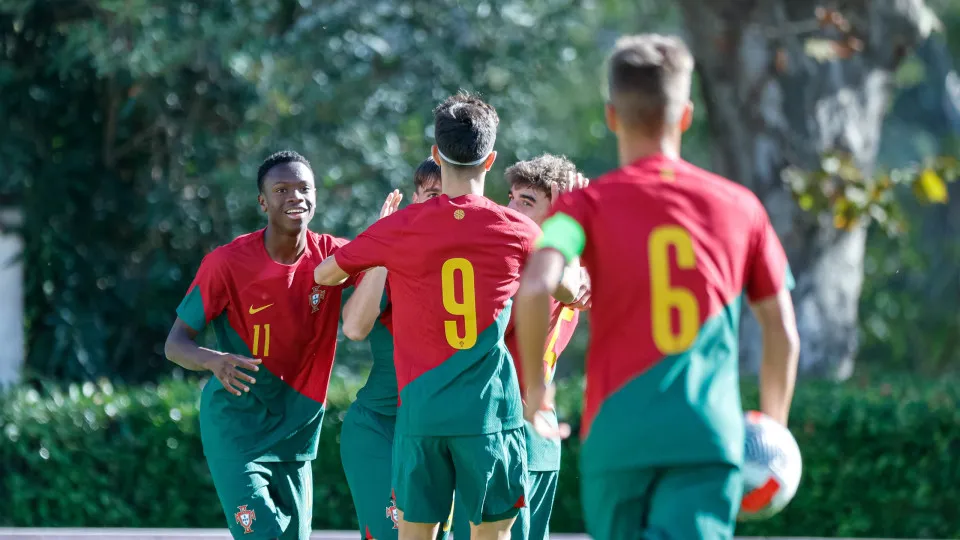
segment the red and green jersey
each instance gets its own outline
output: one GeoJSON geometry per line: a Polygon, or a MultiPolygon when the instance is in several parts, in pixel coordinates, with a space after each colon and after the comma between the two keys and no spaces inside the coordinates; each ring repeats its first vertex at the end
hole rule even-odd
{"type": "MultiPolygon", "coordinates": [[[[551,299],[551,317],[547,342],[543,359],[546,379],[548,383],[553,381],[559,356],[569,343],[573,335],[579,320],[579,311],[551,299]]],[[[531,426],[527,425],[526,433],[528,464],[528,471],[556,471],[560,469],[561,447],[560,439],[547,439],[536,433],[531,426]]],[[[505,341],[513,359],[520,381],[523,381],[522,369],[515,332],[512,323],[506,332],[505,341]]],[[[559,423],[555,409],[547,414],[547,419],[555,426],[559,423]]],[[[521,395],[525,394],[522,383],[521,384],[521,395]]]]}
{"type": "MultiPolygon", "coordinates": [[[[544,365],[547,384],[553,381],[556,369],[556,363],[560,355],[572,338],[579,320],[579,311],[551,298],[551,316],[547,343],[545,344],[544,365]]],[[[522,382],[522,368],[516,336],[511,318],[511,324],[505,337],[505,342],[512,357],[519,377],[522,382]]],[[[521,393],[524,389],[521,382],[521,393]]]]}
{"type": "Polygon", "coordinates": [[[327,389],[335,353],[342,289],[353,284],[351,279],[341,286],[325,287],[315,285],[312,272],[320,262],[348,241],[308,231],[306,250],[296,263],[288,265],[272,261],[264,245],[264,230],[239,237],[208,254],[203,260],[191,287],[177,310],[178,317],[195,330],[200,331],[212,324],[220,350],[262,360],[261,369],[253,375],[256,380],[247,393],[237,397],[225,390],[217,378],[211,378],[202,391],[200,416],[202,441],[205,454],[211,457],[263,461],[295,461],[315,459],[327,389]]]}
{"type": "Polygon", "coordinates": [[[394,363],[394,352],[392,314],[392,305],[390,301],[389,277],[381,300],[380,309],[381,311],[368,336],[373,363],[370,373],[364,386],[358,391],[356,401],[369,409],[386,416],[396,416],[397,412],[398,394],[396,373],[394,363]]]}
{"type": "Polygon", "coordinates": [[[397,433],[425,436],[451,436],[485,434],[523,426],[519,386],[515,369],[502,339],[510,317],[511,299],[518,287],[519,274],[541,230],[536,224],[521,214],[498,205],[482,196],[470,195],[453,198],[444,195],[409,207],[377,222],[334,255],[341,269],[352,274],[378,265],[388,268],[394,336],[394,356],[399,394],[397,433]]]}
{"type": "Polygon", "coordinates": [[[762,300],[793,284],[786,257],[760,200],[744,187],[683,162],[659,155],[642,159],[599,178],[587,188],[564,194],[553,208],[539,246],[557,249],[569,260],[578,254],[592,279],[591,335],[586,363],[587,385],[581,432],[583,472],[707,462],[741,463],[744,431],[738,379],[738,326],[743,292],[750,301],[762,300]]]}

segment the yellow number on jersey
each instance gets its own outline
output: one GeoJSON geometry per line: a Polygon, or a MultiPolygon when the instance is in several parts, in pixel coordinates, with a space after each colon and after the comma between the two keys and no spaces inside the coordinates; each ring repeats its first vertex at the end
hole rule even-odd
{"type": "Polygon", "coordinates": [[[574,310],[568,307],[563,307],[555,328],[550,338],[544,356],[544,361],[546,365],[546,370],[545,377],[547,384],[551,381],[558,355],[554,349],[557,341],[561,332],[563,323],[572,321],[574,317],[574,310]]]}
{"type": "Polygon", "coordinates": [[[700,322],[700,309],[695,295],[687,288],[672,286],[670,280],[670,271],[669,248],[673,247],[676,252],[676,266],[681,269],[693,269],[697,264],[692,240],[687,230],[675,225],[665,225],[653,229],[648,240],[648,254],[651,283],[652,332],[654,344],[665,355],[677,354],[689,348],[696,338],[700,322]],[[677,310],[679,317],[679,326],[674,330],[672,322],[672,310],[677,310]]]}
{"type": "Polygon", "coordinates": [[[254,329],[253,348],[252,353],[255,358],[260,358],[259,352],[261,333],[261,326],[263,330],[263,352],[262,357],[266,357],[269,356],[270,339],[270,324],[263,324],[265,325],[255,324],[254,329]]]}
{"type": "Polygon", "coordinates": [[[474,268],[466,258],[451,258],[443,263],[441,277],[441,284],[443,303],[445,310],[452,315],[463,318],[464,330],[464,336],[459,336],[457,320],[444,320],[445,336],[450,346],[456,349],[470,349],[477,343],[477,331],[474,268]],[[459,270],[463,297],[461,303],[456,300],[455,275],[459,270]]]}

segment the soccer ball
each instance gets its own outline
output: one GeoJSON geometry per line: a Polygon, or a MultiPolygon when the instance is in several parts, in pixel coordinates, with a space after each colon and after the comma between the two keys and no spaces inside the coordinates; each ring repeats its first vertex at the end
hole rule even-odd
{"type": "Polygon", "coordinates": [[[802,459],[797,443],[788,429],[770,417],[757,411],[747,411],[745,415],[745,451],[742,471],[744,486],[744,493],[738,517],[739,521],[764,520],[780,512],[794,497],[800,481],[802,470],[802,459]]]}

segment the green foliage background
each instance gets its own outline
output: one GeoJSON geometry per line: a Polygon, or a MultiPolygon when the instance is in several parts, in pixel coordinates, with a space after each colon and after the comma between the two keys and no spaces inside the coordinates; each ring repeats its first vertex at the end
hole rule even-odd
{"type": "MultiPolygon", "coordinates": [[[[285,146],[301,151],[313,162],[319,185],[320,211],[312,227],[350,237],[367,225],[388,189],[409,187],[412,171],[431,144],[430,111],[435,102],[461,87],[483,93],[498,109],[503,120],[489,196],[504,201],[506,186],[497,180],[508,163],[547,151],[569,155],[591,177],[615,167],[615,147],[602,119],[601,66],[604,54],[620,33],[644,30],[679,31],[679,20],[671,2],[487,1],[469,5],[455,0],[383,2],[230,1],[162,3],[111,0],[51,2],[0,0],[0,117],[9,121],[0,148],[0,206],[21,206],[25,216],[27,379],[148,381],[172,370],[160,351],[175,308],[204,252],[262,224],[255,203],[254,175],[261,158],[285,146]]],[[[867,364],[936,372],[957,365],[958,351],[949,337],[960,334],[951,306],[960,305],[960,293],[932,311],[922,298],[945,296],[922,281],[935,268],[945,283],[960,283],[956,235],[945,236],[924,208],[909,214],[912,237],[890,240],[872,233],[862,307],[867,364]],[[953,247],[931,251],[917,236],[953,247]]],[[[685,140],[685,157],[709,167],[709,145],[702,113],[685,140]]],[[[566,370],[582,363],[583,331],[567,355],[566,370]]],[[[913,62],[899,79],[906,90],[925,77],[913,62]]],[[[344,348],[340,363],[354,367],[362,346],[344,348]]],[[[957,8],[938,4],[949,31],[957,8]]],[[[914,159],[942,149],[928,145],[916,150],[914,159]]],[[[911,133],[894,135],[901,140],[915,139],[911,133]]]]}
{"type": "MultiPolygon", "coordinates": [[[[0,488],[6,495],[0,526],[167,527],[223,527],[224,519],[203,457],[198,430],[199,384],[188,381],[166,380],[157,385],[126,387],[89,383],[48,389],[45,397],[33,389],[6,395],[0,402],[0,488]]],[[[738,536],[772,535],[814,537],[954,538],[960,536],[960,445],[955,433],[960,417],[956,404],[960,396],[956,378],[933,383],[907,379],[860,380],[847,384],[807,383],[798,389],[790,424],[804,455],[804,474],[795,500],[779,515],[768,521],[740,525],[738,536]]],[[[330,396],[318,458],[314,463],[314,528],[318,530],[348,530],[357,526],[339,455],[339,425],[357,387],[336,377],[330,396]]],[[[576,439],[564,444],[563,464],[551,526],[555,532],[582,532],[579,495],[576,439]]],[[[579,407],[580,379],[570,379],[558,391],[566,418],[575,420],[579,407]]],[[[744,386],[744,407],[757,408],[756,385],[744,386]]]]}

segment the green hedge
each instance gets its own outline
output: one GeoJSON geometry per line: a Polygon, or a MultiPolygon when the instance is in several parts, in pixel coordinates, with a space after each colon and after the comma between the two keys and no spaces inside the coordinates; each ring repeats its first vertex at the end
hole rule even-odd
{"type": "MultiPolygon", "coordinates": [[[[42,392],[21,388],[0,396],[0,491],[5,498],[0,516],[0,526],[147,527],[221,527],[225,524],[200,448],[197,414],[199,382],[169,380],[157,386],[118,388],[90,383],[42,392]]],[[[740,526],[739,535],[846,536],[960,538],[960,394],[956,380],[929,382],[901,379],[889,382],[844,384],[802,383],[797,392],[790,422],[805,458],[803,481],[794,502],[779,516],[766,522],[740,526]]],[[[354,526],[354,513],[340,464],[338,444],[340,423],[351,393],[342,383],[333,385],[319,458],[315,463],[315,529],[348,529],[354,526]]],[[[563,470],[552,525],[556,532],[582,532],[577,483],[576,440],[566,442],[563,470]]],[[[569,383],[561,391],[561,409],[574,410],[580,389],[569,383]]],[[[755,387],[744,388],[744,404],[751,408],[757,404],[755,387]]]]}

